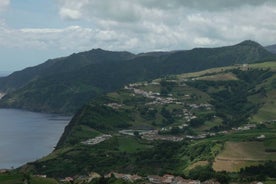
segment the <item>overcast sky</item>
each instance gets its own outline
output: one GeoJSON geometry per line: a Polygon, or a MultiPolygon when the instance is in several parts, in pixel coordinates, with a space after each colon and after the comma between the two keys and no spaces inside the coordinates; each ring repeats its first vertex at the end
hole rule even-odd
{"type": "Polygon", "coordinates": [[[64,56],[77,52],[98,48],[109,50],[127,50],[135,53],[159,50],[175,50],[190,49],[196,47],[214,47],[235,44],[247,39],[254,40],[263,45],[276,44],[276,0],[0,0],[0,71],[12,71],[39,64],[50,58],[64,56]]]}

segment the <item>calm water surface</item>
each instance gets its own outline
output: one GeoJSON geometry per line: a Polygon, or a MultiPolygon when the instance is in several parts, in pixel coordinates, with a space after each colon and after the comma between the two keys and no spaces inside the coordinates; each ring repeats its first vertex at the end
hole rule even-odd
{"type": "Polygon", "coordinates": [[[37,113],[26,111],[10,109],[0,109],[0,168],[5,168],[9,169],[13,167],[15,168],[24,164],[28,162],[33,161],[42,157],[46,155],[51,152],[62,134],[65,127],[70,121],[71,117],[66,117],[54,115],[49,114],[37,113]]]}

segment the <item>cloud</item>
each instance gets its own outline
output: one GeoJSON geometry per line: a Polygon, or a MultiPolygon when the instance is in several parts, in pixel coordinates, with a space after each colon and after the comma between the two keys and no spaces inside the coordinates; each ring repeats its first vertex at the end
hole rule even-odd
{"type": "Polygon", "coordinates": [[[202,0],[169,0],[171,1],[163,0],[141,0],[142,4],[145,6],[153,8],[157,7],[162,9],[166,9],[171,8],[171,9],[180,8],[187,8],[195,10],[206,11],[221,11],[227,9],[232,9],[244,6],[259,6],[259,5],[275,3],[275,1],[273,0],[242,0],[244,1],[238,0],[229,0],[225,1],[217,0],[210,0],[206,1],[202,0]]]}
{"type": "Polygon", "coordinates": [[[245,6],[275,5],[276,1],[274,0],[230,0],[226,1],[216,0],[209,0],[207,1],[197,0],[136,0],[128,1],[130,0],[103,0],[99,1],[95,0],[84,0],[80,1],[70,0],[59,0],[60,7],[60,14],[63,18],[74,19],[88,18],[89,19],[98,18],[123,22],[129,21],[130,22],[136,21],[142,19],[145,11],[153,11],[157,10],[167,12],[171,10],[176,10],[181,9],[187,11],[191,10],[194,11],[209,11],[216,12],[235,9],[245,6]]]}
{"type": "MultiPolygon", "coordinates": [[[[231,0],[227,1],[215,0],[206,1],[198,0],[131,0],[133,1],[125,0],[86,0],[82,1],[66,0],[59,0],[61,12],[64,7],[73,11],[79,16],[66,15],[68,19],[77,19],[93,23],[101,31],[108,31],[112,30],[112,35],[116,35],[113,43],[108,43],[108,47],[112,44],[116,47],[118,42],[121,42],[118,48],[132,49],[139,51],[144,51],[147,49],[154,50],[185,49],[197,46],[218,46],[236,43],[246,39],[251,39],[259,41],[263,44],[271,44],[276,42],[275,38],[276,22],[276,11],[275,13],[276,4],[276,0],[231,0]],[[115,38],[124,39],[119,40],[115,38]]],[[[110,35],[104,35],[109,39],[110,35]]],[[[104,40],[103,35],[100,39],[104,40]]]]}
{"type": "Polygon", "coordinates": [[[235,44],[246,39],[250,39],[258,41],[263,45],[267,45],[276,43],[276,5],[276,1],[246,0],[242,1],[234,0],[225,1],[215,0],[206,1],[192,0],[126,0],[84,0],[80,1],[72,0],[58,0],[59,6],[59,14],[62,20],[71,25],[63,28],[37,28],[27,27],[20,29],[11,28],[4,24],[0,24],[0,47],[19,48],[53,49],[71,52],[76,52],[86,50],[93,48],[101,48],[111,50],[126,50],[136,52],[142,52],[154,50],[169,50],[190,49],[194,47],[212,47],[235,44]]]}
{"type": "Polygon", "coordinates": [[[5,8],[9,6],[10,2],[10,0],[1,0],[0,3],[0,12],[4,10],[5,10],[5,8]]]}
{"type": "Polygon", "coordinates": [[[63,19],[67,19],[76,20],[81,18],[81,14],[80,11],[75,10],[68,8],[61,8],[59,13],[60,15],[63,19]]]}

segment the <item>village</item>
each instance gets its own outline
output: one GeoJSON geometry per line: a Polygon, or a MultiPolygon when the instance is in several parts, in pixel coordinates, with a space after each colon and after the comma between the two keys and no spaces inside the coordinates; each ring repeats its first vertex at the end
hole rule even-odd
{"type": "MultiPolygon", "coordinates": [[[[151,175],[144,177],[140,176],[136,174],[126,174],[114,172],[111,172],[103,176],[95,172],[91,172],[88,176],[65,177],[65,178],[59,180],[64,183],[68,182],[73,183],[75,182],[90,183],[92,180],[102,178],[108,179],[113,177],[114,178],[123,180],[130,183],[134,183],[153,184],[220,184],[219,182],[214,180],[210,180],[204,181],[202,182],[198,180],[186,179],[180,176],[177,176],[169,174],[165,174],[162,176],[155,175],[151,175]]],[[[44,175],[40,177],[47,177],[44,175]]],[[[36,175],[39,176],[41,175],[36,175]]]]}
{"type": "Polygon", "coordinates": [[[87,145],[95,145],[100,143],[111,138],[112,136],[107,134],[103,134],[103,135],[98,136],[94,138],[86,140],[87,141],[83,141],[80,143],[87,145]]]}

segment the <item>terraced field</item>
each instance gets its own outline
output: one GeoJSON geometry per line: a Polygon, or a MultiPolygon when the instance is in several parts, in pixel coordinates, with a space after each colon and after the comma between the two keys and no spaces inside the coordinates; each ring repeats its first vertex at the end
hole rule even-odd
{"type": "Polygon", "coordinates": [[[216,157],[214,162],[213,165],[213,169],[216,171],[228,171],[233,172],[238,171],[243,167],[248,166],[257,165],[264,162],[266,160],[271,160],[275,161],[276,159],[276,152],[266,152],[265,149],[266,149],[263,143],[264,142],[226,142],[225,145],[224,150],[216,157]]]}

